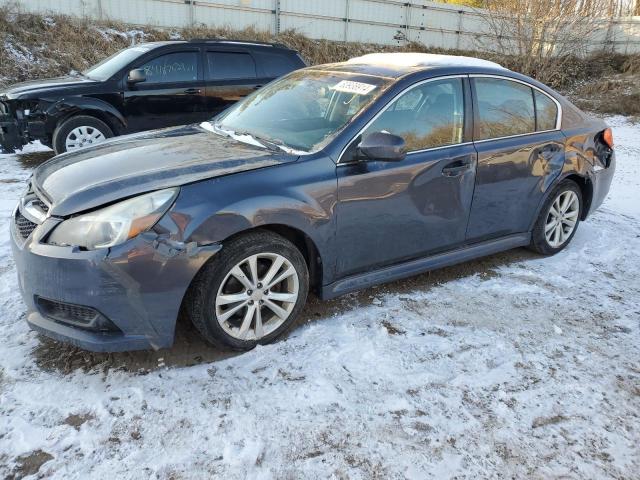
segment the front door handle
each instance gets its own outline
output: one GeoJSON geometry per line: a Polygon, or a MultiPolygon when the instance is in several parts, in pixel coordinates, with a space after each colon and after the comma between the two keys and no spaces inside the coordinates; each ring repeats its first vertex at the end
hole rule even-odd
{"type": "Polygon", "coordinates": [[[183,91],[184,94],[191,95],[201,94],[202,90],[198,88],[189,88],[183,91]]]}
{"type": "Polygon", "coordinates": [[[464,159],[459,159],[452,162],[443,167],[442,172],[442,176],[453,177],[460,176],[466,171],[470,169],[473,163],[471,159],[468,158],[464,159]]]}
{"type": "Polygon", "coordinates": [[[263,85],[255,85],[253,88],[253,90],[257,90],[261,88],[262,88],[263,85]]]}

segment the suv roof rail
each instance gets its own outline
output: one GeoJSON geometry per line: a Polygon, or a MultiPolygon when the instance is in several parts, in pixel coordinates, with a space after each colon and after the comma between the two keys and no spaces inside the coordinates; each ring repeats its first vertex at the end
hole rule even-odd
{"type": "Polygon", "coordinates": [[[233,40],[226,39],[206,38],[193,38],[188,41],[191,42],[214,43],[236,44],[243,45],[249,45],[268,46],[273,47],[284,48],[289,49],[289,47],[281,43],[275,42],[275,43],[255,41],[233,40]]]}

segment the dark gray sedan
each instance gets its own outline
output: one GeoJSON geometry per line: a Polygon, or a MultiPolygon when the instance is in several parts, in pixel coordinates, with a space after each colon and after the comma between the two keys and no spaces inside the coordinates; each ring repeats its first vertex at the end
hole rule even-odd
{"type": "Polygon", "coordinates": [[[309,288],[326,298],[515,247],[527,246],[543,254],[555,254],[567,246],[582,221],[601,204],[608,191],[615,167],[612,132],[601,120],[591,118],[554,91],[532,79],[479,59],[421,54],[374,54],[339,63],[302,69],[264,87],[209,122],[114,139],[87,149],[58,156],[37,168],[13,215],[12,243],[30,326],[46,335],[92,350],[121,350],[170,347],[179,312],[183,312],[209,342],[245,350],[273,340],[290,327],[304,306],[309,288]]]}

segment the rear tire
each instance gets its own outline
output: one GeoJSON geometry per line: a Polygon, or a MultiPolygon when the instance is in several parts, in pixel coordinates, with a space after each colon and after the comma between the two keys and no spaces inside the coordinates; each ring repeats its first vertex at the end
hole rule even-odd
{"type": "Polygon", "coordinates": [[[574,181],[566,179],[557,185],[544,203],[532,233],[532,240],[529,248],[544,255],[552,255],[561,251],[570,243],[578,228],[583,209],[582,191],[574,181]]]}
{"type": "Polygon", "coordinates": [[[52,139],[52,144],[55,154],[61,154],[73,148],[68,148],[75,144],[79,148],[96,144],[114,136],[112,129],[103,121],[95,117],[87,115],[76,115],[60,123],[54,131],[52,139]]]}
{"type": "Polygon", "coordinates": [[[266,344],[273,341],[291,327],[305,304],[308,291],[309,279],[307,265],[301,253],[292,243],[280,236],[267,231],[257,231],[248,233],[229,242],[197,275],[185,296],[184,311],[200,334],[212,344],[238,350],[250,350],[258,344],[266,344]]]}

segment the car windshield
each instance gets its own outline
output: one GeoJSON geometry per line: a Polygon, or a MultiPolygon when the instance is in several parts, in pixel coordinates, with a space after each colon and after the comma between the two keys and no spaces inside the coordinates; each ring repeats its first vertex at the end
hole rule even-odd
{"type": "Polygon", "coordinates": [[[255,141],[272,144],[301,153],[311,153],[323,147],[346,125],[377,98],[394,81],[391,79],[360,74],[315,70],[301,70],[288,75],[264,87],[233,106],[214,120],[216,130],[232,135],[241,140],[253,138],[255,141]]]}
{"type": "Polygon", "coordinates": [[[141,46],[137,46],[121,50],[81,73],[92,80],[104,81],[108,79],[131,62],[143,54],[149,51],[149,48],[141,46]]]}

